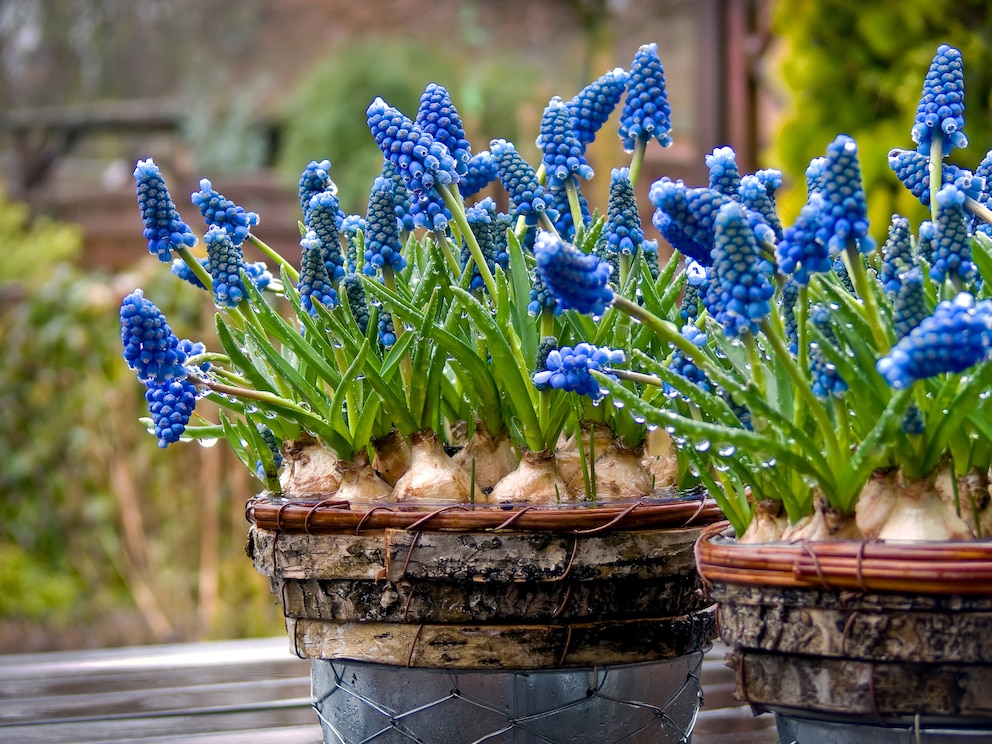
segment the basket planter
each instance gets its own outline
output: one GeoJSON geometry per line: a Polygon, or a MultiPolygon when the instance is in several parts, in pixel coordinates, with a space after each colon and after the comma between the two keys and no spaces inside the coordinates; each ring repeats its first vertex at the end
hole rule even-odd
{"type": "Polygon", "coordinates": [[[282,603],[292,652],[312,660],[315,704],[328,741],[362,741],[375,734],[442,742],[475,740],[505,729],[518,741],[681,741],[691,729],[699,703],[698,671],[703,651],[715,632],[715,610],[701,595],[692,548],[704,526],[721,518],[719,510],[709,499],[560,508],[440,507],[381,506],[364,512],[339,502],[314,499],[289,500],[263,496],[250,501],[248,553],[282,603]],[[454,718],[458,735],[439,733],[454,718]],[[444,704],[430,716],[416,712],[444,704]]]}
{"type": "Polygon", "coordinates": [[[828,741],[859,741],[854,726],[953,730],[992,729],[992,706],[987,695],[992,686],[992,543],[868,543],[851,541],[737,545],[722,525],[710,525],[697,544],[697,564],[709,597],[718,603],[718,622],[722,638],[733,650],[728,662],[737,670],[737,694],[757,712],[771,711],[783,717],[780,727],[819,726],[828,741]],[[821,723],[798,723],[787,719],[812,719],[821,723]],[[845,731],[856,738],[842,738],[845,731]]]}

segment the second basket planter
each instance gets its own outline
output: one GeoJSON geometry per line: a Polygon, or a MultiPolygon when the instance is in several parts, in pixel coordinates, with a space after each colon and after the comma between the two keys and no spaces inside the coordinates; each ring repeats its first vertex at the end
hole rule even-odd
{"type": "Polygon", "coordinates": [[[737,671],[737,694],[757,711],[771,711],[783,717],[833,723],[834,736],[850,725],[926,730],[992,730],[992,708],[987,695],[992,686],[992,543],[871,543],[851,541],[737,545],[719,524],[706,528],[697,546],[697,563],[709,596],[717,602],[721,637],[732,649],[731,663],[737,671]]]}

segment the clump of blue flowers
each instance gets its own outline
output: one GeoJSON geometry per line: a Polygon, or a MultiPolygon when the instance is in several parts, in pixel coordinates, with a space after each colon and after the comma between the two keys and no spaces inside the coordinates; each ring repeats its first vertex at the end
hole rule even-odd
{"type": "Polygon", "coordinates": [[[259,216],[225,198],[204,178],[190,200],[205,219],[204,255],[193,255],[198,236],[182,221],[154,161],[140,160],[134,172],[148,250],[215,298],[218,351],[178,339],[160,311],[138,291],[123,299],[120,317],[124,357],[148,392],[149,426],[163,447],[182,439],[224,437],[269,490],[308,490],[295,473],[293,454],[315,448],[350,466],[376,460],[375,487],[347,500],[408,503],[423,498],[419,472],[392,473],[389,447],[398,441],[457,491],[452,502],[585,501],[610,493],[632,501],[657,497],[649,441],[667,437],[679,480],[664,485],[705,487],[745,540],[759,500],[780,500],[791,523],[789,539],[957,538],[982,532],[953,499],[940,502],[942,532],[864,532],[855,515],[884,505],[858,502],[872,473],[883,470],[933,495],[948,472],[988,485],[992,423],[992,304],[988,272],[992,266],[990,157],[971,170],[943,162],[950,150],[966,145],[962,55],[946,44],[936,51],[907,140],[887,155],[899,181],[932,212],[919,226],[896,214],[881,248],[872,240],[857,141],[841,133],[811,160],[805,173],[807,201],[789,225],[782,222],[775,197],[787,178],[773,167],[742,173],[732,147],[717,147],[704,158],[709,178],[702,186],[662,177],[645,186],[647,205],[638,204],[638,179],[647,147],[668,147],[675,139],[664,72],[656,44],[644,44],[627,68],[612,69],[570,98],[551,97],[535,137],[541,162],[531,165],[512,142],[496,137],[475,154],[450,93],[438,83],[427,83],[413,118],[378,97],[365,110],[369,134],[381,151],[364,215],[343,215],[328,159],[312,160],[297,184],[304,235],[292,261],[251,233],[259,216]],[[585,154],[620,108],[606,204],[599,204],[582,190],[596,176],[585,154]],[[627,458],[626,490],[606,485],[601,436],[627,458]],[[202,396],[224,411],[216,423],[201,419],[193,408],[202,396]],[[274,270],[244,260],[245,244],[262,252],[274,270]],[[553,483],[547,494],[522,493],[522,483],[553,483]],[[485,450],[511,452],[498,464],[482,459],[485,450]],[[582,462],[579,477],[560,477],[569,462],[582,462]]]}

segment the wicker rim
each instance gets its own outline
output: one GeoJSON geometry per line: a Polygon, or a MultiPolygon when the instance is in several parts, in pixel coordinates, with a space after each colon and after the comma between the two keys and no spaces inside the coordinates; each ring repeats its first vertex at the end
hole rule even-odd
{"type": "Polygon", "coordinates": [[[696,564],[704,583],[719,582],[735,584],[873,592],[894,592],[920,594],[992,594],[992,541],[914,543],[847,541],[808,541],[741,545],[732,541],[727,521],[706,526],[695,546],[696,564]]]}
{"type": "Polygon", "coordinates": [[[484,531],[508,530],[564,532],[578,534],[591,534],[611,530],[700,527],[723,519],[723,515],[715,501],[702,492],[697,498],[666,501],[643,500],[629,503],[588,506],[545,507],[528,505],[511,506],[452,504],[433,507],[393,504],[377,505],[365,511],[356,510],[347,502],[311,495],[307,498],[293,499],[264,493],[248,500],[245,512],[246,519],[260,528],[274,531],[312,533],[359,533],[364,530],[398,529],[417,530],[484,531]]]}

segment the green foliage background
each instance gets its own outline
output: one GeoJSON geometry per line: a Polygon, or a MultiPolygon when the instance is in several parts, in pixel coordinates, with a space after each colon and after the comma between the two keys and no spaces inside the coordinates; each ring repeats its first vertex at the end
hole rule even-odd
{"type": "Polygon", "coordinates": [[[839,132],[853,136],[858,143],[873,235],[883,241],[893,212],[907,216],[913,224],[928,218],[928,212],[898,181],[887,165],[887,154],[892,148],[915,149],[910,134],[927,69],[939,44],[946,43],[962,51],[965,79],[965,132],[971,142],[967,149],[954,152],[948,161],[973,171],[992,145],[992,5],[985,0],[887,0],[853,3],[842,0],[790,0],[777,3],[773,31],[783,42],[776,69],[790,93],[789,108],[767,160],[793,177],[792,189],[780,199],[784,221],[790,223],[806,199],[804,172],[811,158],[823,155],[827,146],[839,132]]]}

